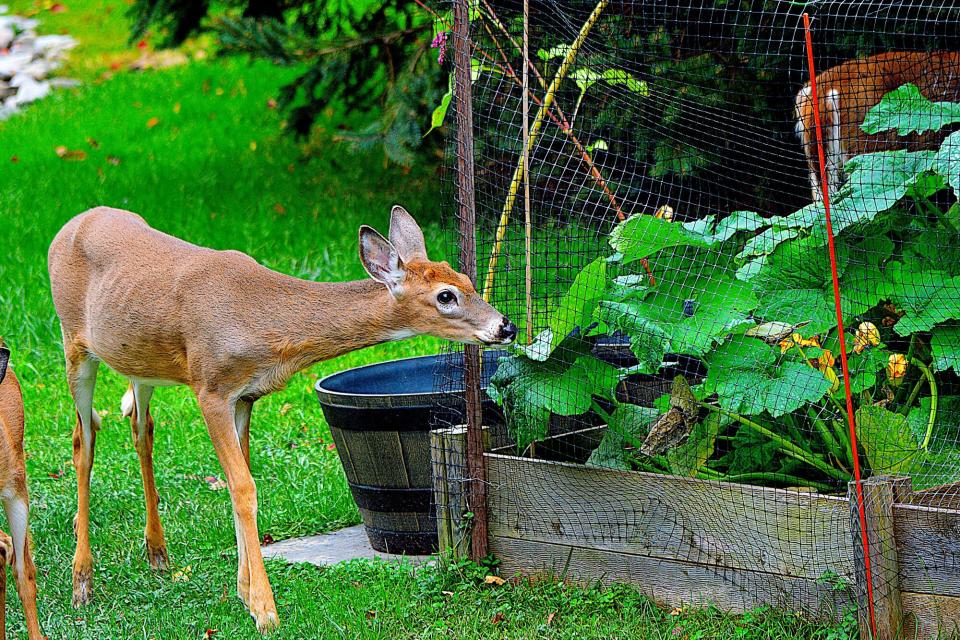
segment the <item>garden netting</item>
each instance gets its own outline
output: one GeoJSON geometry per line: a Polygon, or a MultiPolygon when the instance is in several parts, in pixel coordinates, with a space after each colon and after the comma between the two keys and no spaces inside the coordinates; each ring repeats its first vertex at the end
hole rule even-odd
{"type": "MultiPolygon", "coordinates": [[[[474,177],[477,289],[521,328],[516,346],[484,349],[483,401],[491,454],[485,458],[490,548],[506,571],[540,569],[564,577],[630,581],[670,605],[711,603],[741,611],[766,604],[828,617],[860,614],[861,624],[874,629],[904,612],[903,624],[927,628],[916,612],[942,596],[960,596],[956,575],[960,533],[951,519],[960,499],[960,361],[960,68],[960,2],[929,0],[802,3],[768,0],[529,1],[470,0],[472,100],[452,91],[448,193],[470,165],[474,177]],[[472,113],[472,152],[465,158],[453,141],[464,110],[472,113]],[[817,99],[814,103],[803,14],[809,15],[817,99]]],[[[459,231],[465,203],[450,199],[449,226],[459,231]]],[[[437,372],[449,390],[462,389],[462,371],[437,372]]],[[[439,12],[438,33],[453,28],[447,6],[439,12]]],[[[442,415],[449,424],[465,421],[452,404],[442,415]]],[[[453,37],[439,36],[451,66],[453,37]]]]}

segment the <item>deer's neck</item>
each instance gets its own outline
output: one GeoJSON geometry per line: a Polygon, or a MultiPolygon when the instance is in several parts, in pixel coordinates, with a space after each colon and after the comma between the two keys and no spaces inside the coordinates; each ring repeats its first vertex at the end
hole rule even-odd
{"type": "Polygon", "coordinates": [[[291,374],[315,363],[362,348],[412,335],[405,327],[396,301],[383,285],[372,280],[363,280],[343,283],[318,283],[300,280],[291,292],[290,299],[282,302],[284,321],[280,332],[276,333],[273,341],[279,357],[291,374]]]}

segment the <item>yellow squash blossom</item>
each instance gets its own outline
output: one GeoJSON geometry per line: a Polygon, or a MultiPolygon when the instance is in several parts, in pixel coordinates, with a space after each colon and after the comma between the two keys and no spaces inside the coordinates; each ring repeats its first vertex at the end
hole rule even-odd
{"type": "Polygon", "coordinates": [[[857,328],[855,335],[854,352],[859,354],[869,346],[875,346],[880,344],[880,336],[879,331],[873,323],[867,322],[863,322],[857,328]]]}
{"type": "Polygon", "coordinates": [[[900,384],[907,371],[908,361],[904,354],[891,354],[888,359],[887,371],[887,375],[891,385],[896,386],[900,384]]]}

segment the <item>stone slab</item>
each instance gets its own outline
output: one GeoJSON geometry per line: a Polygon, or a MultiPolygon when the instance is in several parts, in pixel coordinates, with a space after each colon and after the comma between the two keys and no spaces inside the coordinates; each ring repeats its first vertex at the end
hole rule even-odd
{"type": "Polygon", "coordinates": [[[435,556],[407,556],[382,553],[371,548],[362,524],[329,533],[281,541],[262,547],[263,556],[268,559],[273,558],[282,559],[292,563],[310,563],[320,567],[358,558],[368,559],[401,560],[417,564],[432,562],[435,556]]]}

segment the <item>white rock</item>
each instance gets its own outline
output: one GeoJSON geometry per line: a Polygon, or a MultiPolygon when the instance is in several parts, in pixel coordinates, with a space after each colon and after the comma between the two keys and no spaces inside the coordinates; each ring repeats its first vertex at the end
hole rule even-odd
{"type": "Polygon", "coordinates": [[[72,78],[58,77],[53,77],[48,82],[52,88],[73,88],[81,86],[81,81],[72,78]]]}
{"type": "Polygon", "coordinates": [[[0,81],[0,104],[5,99],[15,94],[15,89],[7,83],[3,81],[0,81]]]}
{"type": "Polygon", "coordinates": [[[32,34],[20,34],[14,41],[10,49],[12,53],[28,53],[32,56],[37,55],[35,44],[36,36],[32,34]]]}
{"type": "Polygon", "coordinates": [[[0,105],[0,120],[4,120],[17,113],[19,110],[16,105],[12,101],[13,99],[6,101],[8,102],[0,105]]]}
{"type": "Polygon", "coordinates": [[[65,35],[43,35],[35,38],[34,47],[36,52],[48,58],[61,56],[65,52],[77,46],[78,42],[72,37],[65,35]]]}
{"type": "Polygon", "coordinates": [[[38,100],[47,96],[51,90],[49,83],[45,81],[37,81],[31,77],[27,76],[18,86],[18,91],[15,97],[10,100],[15,100],[15,106],[26,104],[38,100]]]}
{"type": "Polygon", "coordinates": [[[9,78],[16,74],[31,62],[33,56],[28,53],[12,53],[5,55],[0,55],[0,78],[9,78]]]}
{"type": "Polygon", "coordinates": [[[24,73],[31,76],[35,79],[40,80],[48,76],[52,70],[59,66],[59,63],[41,59],[34,60],[22,69],[21,73],[24,73]]]}
{"type": "Polygon", "coordinates": [[[8,48],[13,41],[16,34],[11,26],[0,25],[0,49],[8,48]]]}

